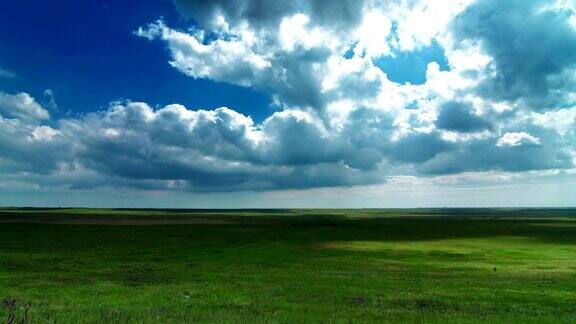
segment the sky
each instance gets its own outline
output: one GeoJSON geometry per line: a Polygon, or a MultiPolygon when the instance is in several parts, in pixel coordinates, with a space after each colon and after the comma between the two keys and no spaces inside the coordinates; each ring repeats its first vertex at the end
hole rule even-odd
{"type": "Polygon", "coordinates": [[[0,206],[164,207],[179,208],[233,208],[310,207],[321,208],[496,207],[576,207],[576,3],[568,0],[470,0],[426,1],[422,0],[346,1],[296,0],[279,2],[260,0],[202,0],[62,1],[5,1],[0,4],[0,206]]]}

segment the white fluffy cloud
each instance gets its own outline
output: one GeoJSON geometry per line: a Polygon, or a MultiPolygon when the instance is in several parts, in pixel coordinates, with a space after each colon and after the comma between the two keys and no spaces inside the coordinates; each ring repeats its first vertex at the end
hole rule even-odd
{"type": "Polygon", "coordinates": [[[0,114],[5,118],[11,118],[27,122],[48,119],[49,115],[48,111],[42,107],[27,93],[9,94],[0,91],[0,114]]]}
{"type": "Polygon", "coordinates": [[[0,93],[0,174],[28,174],[32,173],[48,175],[56,169],[59,163],[68,157],[67,148],[70,144],[69,141],[59,136],[59,132],[46,125],[40,125],[49,118],[49,113],[29,95],[25,93],[12,94],[0,93]]]}
{"type": "Polygon", "coordinates": [[[263,57],[253,52],[251,48],[255,41],[255,37],[246,37],[230,40],[218,39],[208,44],[204,44],[205,40],[205,33],[201,31],[191,34],[176,31],[168,28],[160,21],[154,24],[150,25],[148,29],[138,29],[137,35],[152,39],[157,37],[167,42],[173,59],[170,64],[190,76],[197,78],[209,78],[219,81],[230,82],[245,86],[251,86],[254,79],[266,68],[270,67],[270,63],[263,57]]]}
{"type": "Polygon", "coordinates": [[[514,147],[522,145],[540,145],[540,139],[529,134],[525,132],[507,132],[503,135],[497,140],[496,145],[500,147],[514,147]]]}

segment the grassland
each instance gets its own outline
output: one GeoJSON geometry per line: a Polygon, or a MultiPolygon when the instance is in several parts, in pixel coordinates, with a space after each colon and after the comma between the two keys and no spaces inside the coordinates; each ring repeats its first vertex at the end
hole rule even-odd
{"type": "Polygon", "coordinates": [[[508,322],[576,322],[576,209],[567,209],[323,210],[144,210],[60,209],[8,209],[0,209],[0,321],[52,323],[103,322],[314,322],[508,322]]]}

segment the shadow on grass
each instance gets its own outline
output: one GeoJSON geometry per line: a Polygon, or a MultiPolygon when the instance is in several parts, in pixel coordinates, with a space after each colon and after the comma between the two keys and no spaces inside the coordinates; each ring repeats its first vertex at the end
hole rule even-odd
{"type": "Polygon", "coordinates": [[[335,211],[314,214],[306,210],[297,216],[279,216],[276,211],[260,211],[257,216],[236,216],[232,210],[223,214],[182,216],[158,216],[154,218],[167,222],[160,225],[144,223],[151,217],[122,216],[66,215],[2,213],[0,219],[8,220],[0,225],[0,251],[15,252],[54,251],[78,248],[92,248],[96,250],[128,251],[132,248],[143,250],[160,248],[173,249],[190,247],[200,249],[213,247],[232,248],[248,244],[301,243],[310,244],[339,241],[375,241],[386,242],[423,241],[447,239],[482,238],[509,236],[523,237],[550,243],[576,244],[576,212],[571,209],[532,209],[516,211],[506,210],[488,213],[489,209],[449,210],[427,210],[407,216],[395,216],[391,214],[379,214],[375,211],[335,211]],[[133,223],[120,223],[114,226],[106,226],[106,219],[130,219],[133,223]],[[62,223],[62,216],[76,219],[75,225],[53,224],[54,220],[62,223]],[[85,225],[77,220],[90,220],[96,217],[103,223],[85,225]],[[172,219],[180,221],[184,219],[192,220],[191,224],[171,223],[172,219]],[[141,222],[147,226],[133,226],[141,222]]]}
{"type": "MultiPolygon", "coordinates": [[[[344,254],[359,253],[353,250],[318,251],[315,247],[337,242],[419,242],[452,239],[486,239],[502,237],[516,237],[554,244],[576,244],[576,221],[571,210],[549,210],[555,218],[539,216],[542,210],[527,210],[536,213],[503,211],[488,213],[484,210],[464,210],[464,217],[452,211],[424,210],[428,213],[437,212],[434,216],[413,215],[407,216],[380,215],[373,211],[352,211],[335,210],[322,214],[303,211],[301,216],[288,217],[267,211],[257,216],[236,216],[233,212],[211,216],[210,219],[221,220],[221,224],[202,223],[183,225],[110,226],[102,225],[68,225],[44,223],[29,223],[25,221],[36,214],[20,214],[22,222],[2,223],[0,227],[0,271],[15,273],[55,273],[54,280],[74,283],[106,278],[112,281],[127,285],[167,284],[177,280],[177,273],[189,271],[197,265],[212,264],[222,266],[251,267],[280,267],[300,260],[317,258],[322,253],[344,254]],[[97,272],[101,268],[105,268],[105,272],[97,272]],[[163,266],[170,265],[172,270],[163,266]]],[[[396,259],[422,257],[445,261],[464,260],[475,255],[464,255],[455,251],[386,251],[371,254],[396,259]]],[[[41,215],[48,218],[61,217],[41,215]]]]}

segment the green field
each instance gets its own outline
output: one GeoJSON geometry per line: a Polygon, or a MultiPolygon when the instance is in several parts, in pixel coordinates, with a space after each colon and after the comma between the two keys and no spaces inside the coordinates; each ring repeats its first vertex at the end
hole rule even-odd
{"type": "Polygon", "coordinates": [[[306,210],[168,210],[0,209],[0,321],[17,323],[138,322],[378,322],[382,321],[405,322],[576,322],[576,209],[531,209],[306,210]]]}

